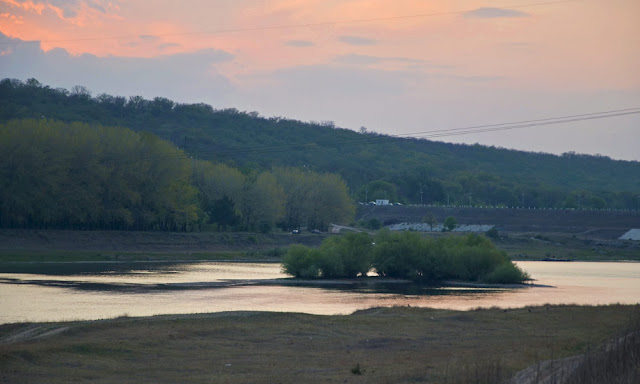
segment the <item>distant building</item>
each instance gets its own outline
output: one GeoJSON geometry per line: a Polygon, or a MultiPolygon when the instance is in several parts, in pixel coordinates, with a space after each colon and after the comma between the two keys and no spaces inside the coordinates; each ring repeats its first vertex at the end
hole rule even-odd
{"type": "Polygon", "coordinates": [[[384,199],[380,199],[376,200],[376,206],[381,206],[390,205],[389,200],[384,199]]]}

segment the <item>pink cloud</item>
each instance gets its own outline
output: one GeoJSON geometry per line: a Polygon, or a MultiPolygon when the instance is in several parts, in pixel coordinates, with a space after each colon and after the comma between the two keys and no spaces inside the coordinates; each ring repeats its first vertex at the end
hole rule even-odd
{"type": "Polygon", "coordinates": [[[28,0],[24,1],[18,0],[0,0],[2,2],[10,6],[21,10],[28,13],[33,13],[42,16],[48,11],[54,15],[59,19],[75,25],[82,26],[86,25],[91,19],[95,19],[95,15],[106,15],[119,10],[119,5],[109,1],[99,0],[66,0],[62,1],[50,0],[28,0]]]}
{"type": "Polygon", "coordinates": [[[39,2],[30,1],[26,1],[6,0],[0,0],[2,2],[11,6],[21,9],[25,11],[32,11],[38,14],[42,14],[42,13],[46,7],[46,5],[39,2]]]}
{"type": "Polygon", "coordinates": [[[17,16],[13,14],[7,13],[1,13],[0,15],[0,19],[1,18],[7,19],[11,21],[15,24],[23,24],[24,21],[23,20],[22,16],[17,16]]]}

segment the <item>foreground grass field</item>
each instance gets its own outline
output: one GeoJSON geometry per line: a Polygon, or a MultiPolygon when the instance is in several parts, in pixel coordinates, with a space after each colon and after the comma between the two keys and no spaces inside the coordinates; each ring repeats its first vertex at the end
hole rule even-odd
{"type": "Polygon", "coordinates": [[[464,383],[486,371],[498,379],[507,378],[539,361],[574,356],[623,333],[630,321],[640,318],[640,306],[613,305],[596,307],[568,306],[543,306],[511,310],[485,309],[465,312],[411,308],[382,308],[363,311],[347,316],[320,316],[286,313],[241,312],[144,318],[121,318],[103,321],[35,324],[10,324],[0,326],[0,383],[68,383],[81,382],[104,383],[340,383],[464,383]]]}

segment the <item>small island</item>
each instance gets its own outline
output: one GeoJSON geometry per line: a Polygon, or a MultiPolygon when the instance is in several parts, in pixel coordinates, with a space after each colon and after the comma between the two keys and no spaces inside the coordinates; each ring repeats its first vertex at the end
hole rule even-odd
{"type": "Polygon", "coordinates": [[[366,233],[351,233],[338,237],[331,237],[324,240],[318,249],[300,245],[292,245],[283,258],[283,271],[297,278],[314,279],[357,278],[366,276],[372,271],[382,278],[407,279],[424,284],[438,284],[449,280],[493,284],[515,284],[522,283],[530,279],[529,275],[515,265],[504,251],[500,250],[486,237],[474,234],[436,238],[425,238],[413,232],[395,232],[383,230],[373,236],[366,233]]]}

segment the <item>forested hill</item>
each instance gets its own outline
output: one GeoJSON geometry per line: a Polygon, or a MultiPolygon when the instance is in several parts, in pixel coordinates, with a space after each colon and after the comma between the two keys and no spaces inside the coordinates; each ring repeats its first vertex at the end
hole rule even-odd
{"type": "Polygon", "coordinates": [[[83,87],[75,87],[71,90],[50,88],[32,79],[25,82],[5,78],[0,83],[0,122],[25,118],[96,123],[106,126],[121,126],[137,131],[148,131],[168,140],[195,158],[221,162],[243,169],[267,170],[274,166],[309,167],[312,171],[338,173],[346,180],[355,198],[360,201],[381,198],[410,203],[434,203],[500,205],[513,206],[522,204],[533,207],[616,208],[637,209],[640,186],[640,163],[572,153],[559,156],[475,145],[451,144],[420,139],[400,138],[336,128],[331,122],[309,123],[278,117],[264,118],[253,112],[242,112],[235,109],[215,109],[205,104],[180,104],[164,98],[149,100],[139,97],[126,98],[104,94],[93,96],[83,87]]]}

